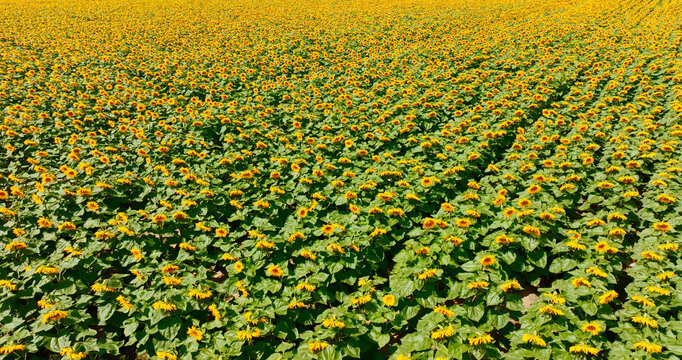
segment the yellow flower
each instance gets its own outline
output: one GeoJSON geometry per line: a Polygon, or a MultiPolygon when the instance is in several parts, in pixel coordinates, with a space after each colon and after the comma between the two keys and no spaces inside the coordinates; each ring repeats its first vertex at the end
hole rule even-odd
{"type": "Polygon", "coordinates": [[[461,228],[466,228],[470,226],[471,225],[471,221],[467,219],[457,219],[456,221],[456,225],[461,228]]]}
{"type": "Polygon", "coordinates": [[[307,306],[306,304],[300,301],[299,301],[294,300],[289,303],[288,308],[289,309],[306,308],[307,306]]]}
{"type": "Polygon", "coordinates": [[[189,327],[186,334],[192,337],[197,341],[201,341],[203,337],[203,332],[195,326],[191,326],[193,327],[189,327]]]}
{"type": "Polygon", "coordinates": [[[454,335],[455,331],[453,326],[451,323],[450,325],[444,329],[438,330],[431,333],[431,338],[435,340],[439,340],[443,339],[448,338],[454,335]]]}
{"type": "Polygon", "coordinates": [[[479,260],[479,264],[484,267],[490,266],[494,264],[495,264],[496,260],[494,256],[492,255],[488,255],[486,256],[485,256],[479,260]]]}
{"type": "Polygon", "coordinates": [[[625,198],[628,198],[639,197],[639,192],[635,190],[636,191],[628,191],[623,194],[624,199],[625,198]]]}
{"type": "Polygon", "coordinates": [[[239,340],[251,342],[254,339],[260,337],[261,334],[259,329],[253,329],[255,330],[239,331],[238,330],[237,336],[239,340]]]}
{"type": "Polygon", "coordinates": [[[201,300],[206,299],[211,297],[212,295],[211,291],[200,291],[196,289],[190,289],[187,296],[201,300]]]}
{"type": "Polygon", "coordinates": [[[440,208],[447,212],[451,212],[455,210],[454,206],[452,204],[448,203],[442,203],[440,208]]]}
{"type": "Polygon", "coordinates": [[[322,233],[326,235],[331,235],[333,232],[335,228],[333,225],[329,224],[325,225],[324,225],[321,230],[322,230],[322,233]]]}
{"type": "Polygon", "coordinates": [[[679,249],[679,245],[672,243],[666,243],[664,244],[660,244],[658,245],[658,249],[666,251],[676,251],[679,249]]]}
{"type": "Polygon", "coordinates": [[[371,294],[367,294],[359,297],[354,297],[350,299],[352,305],[363,305],[367,303],[372,300],[371,294]]]}
{"type": "Polygon", "coordinates": [[[304,238],[304,234],[301,232],[295,232],[289,236],[287,240],[288,242],[292,242],[298,239],[302,239],[304,238]]]}
{"type": "Polygon", "coordinates": [[[642,349],[650,353],[659,353],[663,350],[662,346],[656,344],[650,343],[647,341],[641,341],[641,342],[634,343],[633,348],[637,350],[642,349]]]}
{"type": "Polygon", "coordinates": [[[23,242],[13,241],[6,245],[6,249],[9,251],[12,251],[19,250],[27,248],[27,244],[23,242]]]}
{"type": "Polygon", "coordinates": [[[539,185],[535,184],[534,184],[529,187],[528,186],[527,192],[532,195],[533,194],[535,194],[542,190],[542,189],[539,185]]]}
{"type": "Polygon", "coordinates": [[[278,265],[270,265],[267,270],[267,271],[271,276],[280,277],[283,275],[283,272],[281,268],[280,269],[278,265]]]}
{"type": "Polygon", "coordinates": [[[541,234],[541,233],[540,229],[537,228],[530,225],[525,225],[522,230],[523,230],[524,233],[535,236],[540,236],[541,234]]]}
{"type": "Polygon", "coordinates": [[[115,289],[102,284],[101,284],[96,283],[91,286],[91,290],[95,292],[114,292],[115,290],[115,289]]]}
{"type": "Polygon", "coordinates": [[[345,327],[345,323],[343,321],[335,319],[336,318],[326,318],[322,320],[322,325],[327,328],[343,328],[345,327]]]}
{"type": "Polygon", "coordinates": [[[69,359],[78,360],[83,359],[87,356],[88,352],[76,352],[74,351],[70,348],[62,348],[60,353],[62,356],[66,355],[69,359]]]}
{"type": "Polygon", "coordinates": [[[305,258],[313,261],[317,259],[317,255],[313,252],[309,251],[305,249],[302,249],[300,255],[301,256],[305,258]]]}
{"type": "Polygon", "coordinates": [[[586,272],[594,275],[600,277],[604,278],[608,277],[608,274],[602,270],[595,267],[588,267],[590,268],[586,269],[586,272]]]}
{"type": "Polygon", "coordinates": [[[653,227],[657,230],[663,232],[667,232],[671,230],[672,229],[671,225],[667,222],[663,221],[659,221],[661,222],[654,223],[653,227]]]}
{"type": "Polygon", "coordinates": [[[40,266],[35,270],[35,274],[57,274],[59,273],[59,269],[57,267],[47,266],[40,266]]]}
{"type": "Polygon", "coordinates": [[[574,345],[569,348],[569,352],[576,353],[583,353],[587,355],[597,355],[600,351],[599,349],[586,345],[580,344],[578,345],[574,345]]]}
{"type": "Polygon", "coordinates": [[[478,337],[469,338],[468,340],[470,345],[475,346],[477,346],[481,344],[487,344],[493,342],[493,339],[491,335],[487,334],[482,336],[478,337]]]}
{"type": "Polygon", "coordinates": [[[468,284],[468,288],[471,290],[474,289],[478,289],[488,287],[490,284],[486,281],[476,281],[468,284]]]}
{"type": "Polygon", "coordinates": [[[445,237],[445,239],[446,241],[451,243],[456,246],[460,245],[463,241],[461,238],[452,235],[445,237]]]}
{"type": "Polygon", "coordinates": [[[437,273],[438,269],[430,269],[418,274],[418,279],[422,280],[435,276],[437,273]]]}
{"type": "Polygon", "coordinates": [[[583,325],[581,328],[584,332],[589,332],[593,334],[591,335],[598,335],[601,331],[601,325],[598,323],[594,322],[590,322],[583,325]]]}
{"type": "Polygon", "coordinates": [[[212,304],[212,305],[209,306],[209,310],[214,318],[216,320],[220,320],[222,316],[216,306],[212,304]]]}
{"type": "Polygon", "coordinates": [[[572,280],[571,283],[575,288],[582,286],[591,287],[591,283],[587,280],[586,279],[581,277],[577,277],[572,280]]]}
{"type": "Polygon", "coordinates": [[[539,312],[548,314],[553,315],[561,316],[565,313],[561,310],[550,305],[545,305],[539,309],[539,312]]]}
{"type": "Polygon", "coordinates": [[[676,200],[673,196],[666,194],[661,194],[657,196],[657,201],[662,202],[660,203],[667,204],[674,203],[676,200]]]}
{"type": "Polygon", "coordinates": [[[122,307],[123,307],[127,310],[129,310],[132,308],[132,304],[126,299],[121,295],[119,295],[116,299],[122,307]]]}
{"type": "Polygon", "coordinates": [[[507,292],[511,290],[512,289],[519,289],[522,287],[521,286],[517,280],[511,280],[501,285],[500,288],[503,292],[507,292]]]}
{"type": "Polygon", "coordinates": [[[644,288],[649,292],[656,293],[662,295],[667,296],[671,295],[671,291],[669,290],[654,286],[649,286],[644,288]]]}
{"type": "Polygon", "coordinates": [[[634,295],[633,297],[632,295],[632,300],[638,303],[648,307],[654,307],[656,306],[654,302],[643,297],[638,295],[634,295]]]}
{"type": "Polygon", "coordinates": [[[391,307],[395,305],[396,301],[396,299],[394,295],[392,295],[388,294],[388,295],[383,296],[382,300],[384,305],[388,307],[391,307]]]}
{"type": "Polygon", "coordinates": [[[599,304],[607,304],[618,297],[618,293],[616,291],[612,290],[602,294],[599,298],[599,304]]]}
{"type": "Polygon", "coordinates": [[[389,215],[394,216],[402,216],[404,215],[404,211],[402,209],[398,208],[391,208],[386,211],[389,215]]]}
{"type": "Polygon", "coordinates": [[[157,350],[156,355],[159,359],[176,360],[177,360],[177,356],[174,355],[168,352],[162,351],[158,351],[157,350]]]}
{"type": "Polygon", "coordinates": [[[524,343],[528,343],[536,345],[542,347],[546,347],[546,342],[540,337],[536,335],[526,334],[522,335],[522,340],[524,343]]]}
{"type": "Polygon", "coordinates": [[[658,325],[657,321],[655,320],[640,316],[634,316],[633,318],[632,316],[632,321],[639,324],[647,326],[651,328],[656,328],[658,325]]]}
{"type": "Polygon", "coordinates": [[[303,283],[299,283],[296,287],[298,290],[312,292],[316,290],[316,287],[313,285],[305,283],[301,282],[303,283]]]}
{"type": "Polygon", "coordinates": [[[511,244],[514,240],[513,238],[505,234],[503,234],[498,236],[497,236],[495,240],[497,244],[506,245],[511,244]]]}
{"type": "Polygon", "coordinates": [[[645,251],[641,253],[641,256],[647,259],[658,261],[662,261],[663,259],[664,258],[652,251],[645,251]]]}
{"type": "Polygon", "coordinates": [[[432,186],[435,182],[435,178],[431,177],[426,177],[421,179],[421,184],[424,186],[432,186]]]}
{"type": "Polygon", "coordinates": [[[40,217],[37,222],[38,226],[42,228],[49,228],[53,226],[53,223],[46,218],[44,217],[40,217]]]}
{"type": "Polygon", "coordinates": [[[54,310],[49,312],[43,316],[42,323],[47,323],[51,321],[56,321],[64,318],[67,317],[68,313],[67,311],[59,310],[54,310]]]}
{"type": "Polygon", "coordinates": [[[423,220],[422,227],[425,229],[430,229],[437,225],[437,220],[432,218],[427,218],[423,220]]]}
{"type": "Polygon", "coordinates": [[[523,209],[523,208],[528,207],[532,205],[532,201],[524,198],[523,198],[519,200],[517,204],[523,209]]]}
{"type": "Polygon", "coordinates": [[[667,280],[675,276],[675,273],[671,271],[667,271],[669,272],[666,272],[656,275],[657,278],[661,280],[667,280]]]}
{"type": "Polygon", "coordinates": [[[264,240],[259,240],[258,242],[257,240],[255,247],[259,249],[270,249],[274,248],[275,244],[275,243],[270,241],[264,240]]]}
{"type": "Polygon", "coordinates": [[[130,251],[133,257],[138,261],[142,260],[143,258],[143,256],[140,250],[135,248],[131,249],[130,250],[130,251]]]}
{"type": "Polygon", "coordinates": [[[179,267],[177,265],[169,264],[170,265],[166,265],[161,269],[162,273],[173,273],[178,270],[179,270],[179,267]]]}
{"type": "Polygon", "coordinates": [[[166,303],[159,301],[156,302],[151,305],[155,309],[159,309],[168,312],[172,311],[177,310],[177,306],[174,304],[170,303],[166,303]]]}
{"type": "Polygon", "coordinates": [[[196,247],[192,245],[185,242],[183,242],[178,245],[178,247],[181,249],[188,251],[196,251],[196,247]]]}
{"type": "Polygon", "coordinates": [[[334,243],[327,245],[327,247],[326,247],[328,250],[342,254],[346,253],[345,252],[345,251],[340,245],[334,243]]]}
{"type": "Polygon", "coordinates": [[[45,309],[52,307],[58,304],[56,303],[50,303],[42,299],[38,301],[37,304],[40,308],[45,309]]]}
{"type": "Polygon", "coordinates": [[[0,355],[7,355],[14,352],[20,351],[24,351],[26,348],[24,345],[20,344],[16,344],[12,345],[5,345],[1,347],[0,348],[0,355]]]}
{"type": "Polygon", "coordinates": [[[308,345],[309,350],[313,352],[320,352],[325,349],[326,349],[329,344],[326,342],[314,341],[316,342],[309,342],[308,345]]]}
{"type": "Polygon", "coordinates": [[[414,252],[419,255],[425,255],[429,253],[430,251],[428,247],[422,247],[419,249],[415,249],[414,252]]]}
{"type": "Polygon", "coordinates": [[[447,317],[453,317],[455,312],[442,306],[437,306],[433,308],[433,311],[441,314],[447,317]]]}
{"type": "Polygon", "coordinates": [[[543,293],[543,296],[548,297],[550,298],[552,303],[555,304],[564,304],[566,303],[566,299],[560,296],[550,293],[543,293]]]}
{"type": "Polygon", "coordinates": [[[509,217],[515,214],[516,213],[516,209],[512,208],[508,208],[504,210],[503,214],[505,217],[509,217]]]}

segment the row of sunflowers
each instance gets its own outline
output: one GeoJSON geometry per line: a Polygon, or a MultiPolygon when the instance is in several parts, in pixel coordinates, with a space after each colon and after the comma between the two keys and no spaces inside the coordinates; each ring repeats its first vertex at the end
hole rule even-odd
{"type": "Polygon", "coordinates": [[[682,260],[679,249],[682,226],[682,55],[681,3],[674,0],[491,1],[487,2],[418,0],[265,2],[201,0],[0,2],[0,106],[3,118],[0,133],[0,359],[460,359],[682,359],[682,260]]]}

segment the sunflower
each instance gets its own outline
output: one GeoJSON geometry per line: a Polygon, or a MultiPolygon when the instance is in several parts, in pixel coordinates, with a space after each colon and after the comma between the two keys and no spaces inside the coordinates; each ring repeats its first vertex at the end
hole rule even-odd
{"type": "Polygon", "coordinates": [[[327,224],[328,225],[324,225],[321,230],[322,230],[322,233],[326,235],[331,235],[333,232],[335,228],[333,225],[327,224]]]}
{"type": "Polygon", "coordinates": [[[423,220],[422,227],[425,229],[430,229],[437,225],[437,220],[432,218],[427,218],[423,220]]]}
{"type": "Polygon", "coordinates": [[[195,326],[191,326],[193,327],[189,327],[186,333],[197,341],[201,341],[203,338],[203,332],[195,326]]]}
{"type": "Polygon", "coordinates": [[[451,212],[455,210],[454,206],[452,204],[448,203],[442,203],[440,208],[447,212],[451,212]]]}
{"type": "Polygon", "coordinates": [[[644,350],[649,353],[659,353],[662,351],[663,347],[657,344],[654,344],[647,341],[641,341],[634,344],[633,347],[636,350],[640,350],[640,349],[644,350]]]}
{"type": "Polygon", "coordinates": [[[492,255],[488,255],[486,256],[485,256],[479,260],[479,264],[484,267],[487,267],[492,265],[495,264],[496,260],[494,256],[492,255]]]}
{"type": "Polygon", "coordinates": [[[638,324],[644,325],[651,328],[657,328],[658,324],[656,320],[650,319],[646,317],[638,316],[634,316],[633,318],[632,316],[632,321],[638,324]]]}
{"type": "Polygon", "coordinates": [[[584,332],[588,332],[592,334],[594,337],[594,335],[598,335],[602,330],[601,325],[598,323],[594,322],[590,322],[581,326],[581,328],[584,332]]]}
{"type": "Polygon", "coordinates": [[[485,334],[485,335],[477,337],[473,337],[468,339],[469,344],[473,346],[477,346],[483,344],[487,344],[493,342],[493,337],[489,334],[485,334]]]}
{"type": "Polygon", "coordinates": [[[0,349],[0,355],[6,355],[10,354],[14,352],[23,351],[26,349],[25,345],[19,344],[13,344],[11,345],[3,345],[0,349]]]}
{"type": "Polygon", "coordinates": [[[546,342],[540,337],[536,335],[532,335],[527,333],[522,336],[522,340],[524,343],[528,343],[542,347],[546,347],[546,342]]]}
{"type": "Polygon", "coordinates": [[[581,344],[577,344],[579,345],[574,345],[569,348],[569,352],[576,353],[582,353],[588,355],[596,355],[601,351],[598,349],[587,345],[581,344]]]}
{"type": "Polygon", "coordinates": [[[283,274],[283,272],[281,268],[280,269],[278,265],[270,265],[267,270],[268,273],[272,276],[277,277],[281,277],[283,274]]]}
{"type": "Polygon", "coordinates": [[[327,342],[319,341],[315,341],[313,342],[309,342],[308,345],[309,350],[316,353],[320,352],[328,347],[329,344],[327,342]]]}
{"type": "Polygon", "coordinates": [[[394,295],[389,294],[384,296],[383,295],[382,301],[385,306],[390,307],[394,306],[396,302],[396,299],[394,295]]]}
{"type": "Polygon", "coordinates": [[[663,232],[667,232],[671,230],[672,229],[671,225],[667,222],[663,221],[661,221],[653,224],[654,229],[663,232]]]}
{"type": "Polygon", "coordinates": [[[456,225],[461,228],[466,228],[470,226],[471,224],[471,220],[461,218],[456,220],[456,225]]]}

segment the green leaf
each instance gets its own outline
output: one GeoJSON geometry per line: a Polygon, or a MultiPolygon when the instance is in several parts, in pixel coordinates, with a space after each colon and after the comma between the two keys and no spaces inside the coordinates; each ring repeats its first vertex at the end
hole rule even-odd
{"type": "Polygon", "coordinates": [[[486,297],[486,302],[488,306],[493,306],[498,304],[502,302],[503,299],[498,291],[489,291],[486,297]]]}
{"type": "Polygon", "coordinates": [[[472,321],[477,322],[482,318],[485,313],[485,309],[483,305],[479,303],[479,305],[467,307],[467,317],[472,320],[472,321]]]}
{"type": "Polygon", "coordinates": [[[388,334],[382,334],[375,339],[375,340],[377,343],[379,348],[381,348],[385,346],[390,340],[390,335],[388,334]]]}
{"type": "Polygon", "coordinates": [[[97,314],[98,314],[99,324],[101,325],[105,324],[108,319],[114,314],[117,308],[117,306],[112,303],[108,303],[98,307],[97,314]]]}

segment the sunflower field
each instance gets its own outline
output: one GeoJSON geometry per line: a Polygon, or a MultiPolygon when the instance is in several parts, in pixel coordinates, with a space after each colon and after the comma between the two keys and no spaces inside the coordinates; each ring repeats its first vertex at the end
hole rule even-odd
{"type": "Polygon", "coordinates": [[[0,0],[0,359],[500,359],[682,359],[682,50],[682,3],[677,0],[378,0],[227,1],[209,0],[0,0]]]}

